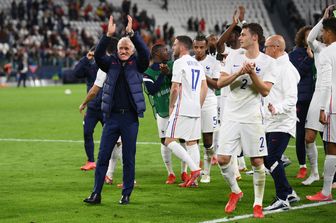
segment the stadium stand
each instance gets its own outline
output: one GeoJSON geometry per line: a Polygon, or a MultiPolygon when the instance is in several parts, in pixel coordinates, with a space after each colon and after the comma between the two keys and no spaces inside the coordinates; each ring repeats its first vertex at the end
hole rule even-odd
{"type": "MultiPolygon", "coordinates": [[[[250,22],[256,22],[262,25],[266,37],[276,32],[269,15],[270,11],[265,8],[270,1],[256,0],[205,0],[168,0],[166,9],[164,5],[165,0],[94,0],[90,1],[62,0],[57,1],[39,0],[2,0],[0,6],[0,76],[5,76],[5,65],[11,64],[12,70],[11,77],[15,80],[17,67],[18,53],[25,51],[28,55],[28,65],[38,65],[35,75],[40,79],[47,79],[53,76],[54,70],[58,70],[58,75],[62,79],[62,69],[71,68],[74,64],[92,45],[96,43],[106,27],[107,17],[112,14],[117,22],[117,29],[122,29],[127,11],[134,17],[134,29],[140,30],[145,40],[149,46],[157,42],[165,42],[171,45],[174,36],[184,34],[194,37],[199,30],[205,34],[214,33],[220,34],[232,20],[233,11],[240,5],[245,6],[245,21],[250,22]],[[194,28],[196,22],[197,29],[189,29],[188,20],[192,21],[194,28]],[[51,66],[59,67],[47,72],[51,66]],[[132,12],[136,12],[135,17],[132,12]]],[[[315,1],[311,0],[284,0],[276,4],[282,4],[289,9],[299,15],[290,17],[291,34],[304,24],[314,23],[313,19],[314,15],[319,13],[328,4],[335,3],[336,0],[315,1]]]]}

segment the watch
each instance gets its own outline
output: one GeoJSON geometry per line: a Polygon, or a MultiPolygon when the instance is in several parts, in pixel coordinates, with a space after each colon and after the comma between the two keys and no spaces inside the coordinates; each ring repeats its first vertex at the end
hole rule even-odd
{"type": "Polygon", "coordinates": [[[130,37],[130,38],[134,36],[134,31],[132,29],[130,32],[126,32],[125,34],[130,37]]]}

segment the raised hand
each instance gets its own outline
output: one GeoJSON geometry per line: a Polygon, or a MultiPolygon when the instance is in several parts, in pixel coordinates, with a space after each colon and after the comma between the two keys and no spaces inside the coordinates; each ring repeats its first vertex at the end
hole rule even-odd
{"type": "Polygon", "coordinates": [[[132,17],[129,15],[127,15],[128,23],[125,30],[127,34],[128,33],[132,32],[132,17]]]}
{"type": "Polygon", "coordinates": [[[244,21],[245,10],[244,5],[243,7],[242,5],[238,7],[239,11],[239,17],[238,17],[240,22],[244,21]]]}
{"type": "Polygon", "coordinates": [[[108,37],[110,37],[115,33],[116,29],[116,25],[113,20],[113,16],[111,15],[109,19],[107,34],[108,37]]]}
{"type": "Polygon", "coordinates": [[[325,19],[329,18],[330,14],[329,16],[330,9],[334,7],[336,5],[334,4],[329,6],[325,9],[325,11],[323,17],[323,19],[325,19]]]}
{"type": "Polygon", "coordinates": [[[160,70],[163,74],[168,75],[170,74],[170,71],[167,64],[164,64],[162,62],[159,66],[160,70]]]}

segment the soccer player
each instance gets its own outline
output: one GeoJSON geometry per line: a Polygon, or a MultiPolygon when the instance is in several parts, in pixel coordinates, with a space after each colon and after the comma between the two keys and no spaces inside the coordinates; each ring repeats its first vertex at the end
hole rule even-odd
{"type": "MultiPolygon", "coordinates": [[[[224,33],[220,37],[217,43],[217,48],[218,54],[224,55],[223,56],[224,61],[230,53],[240,49],[240,43],[239,38],[241,31],[240,23],[246,23],[244,19],[245,12],[245,8],[243,6],[239,6],[235,11],[232,18],[232,22],[224,33]]],[[[235,173],[237,179],[241,179],[240,171],[247,171],[247,169],[243,153],[242,152],[237,154],[237,159],[235,156],[233,160],[233,165],[237,166],[235,173]]],[[[224,109],[225,101],[229,93],[229,89],[226,87],[221,89],[221,93],[222,99],[220,111],[222,116],[224,109]]],[[[220,122],[222,121],[220,118],[220,122]]]]}
{"type": "Polygon", "coordinates": [[[305,137],[305,123],[309,107],[313,94],[314,90],[313,69],[314,62],[313,55],[310,49],[307,44],[307,37],[312,27],[308,26],[303,26],[305,27],[300,28],[296,35],[295,40],[296,47],[289,54],[290,61],[291,61],[298,71],[301,77],[298,86],[297,116],[299,121],[297,122],[296,133],[296,150],[297,158],[299,162],[299,170],[295,178],[304,179],[307,173],[306,160],[305,137]]]}
{"type": "MultiPolygon", "coordinates": [[[[103,127],[104,121],[103,114],[101,110],[101,102],[102,92],[98,91],[96,95],[90,102],[87,106],[87,110],[85,114],[83,122],[84,138],[84,144],[85,150],[87,157],[87,163],[79,169],[87,171],[95,169],[96,165],[94,157],[94,142],[93,138],[94,128],[99,121],[103,127]]],[[[94,54],[95,46],[89,50],[86,56],[83,57],[74,68],[74,75],[78,78],[86,78],[87,92],[91,89],[93,85],[97,75],[98,69],[99,69],[95,62],[94,58],[94,54]]]]}
{"type": "Polygon", "coordinates": [[[217,105],[217,99],[214,90],[219,89],[217,86],[217,81],[219,77],[221,68],[219,61],[210,56],[206,54],[207,46],[208,43],[206,37],[202,35],[198,35],[193,41],[193,50],[195,54],[195,58],[202,66],[205,73],[206,80],[208,87],[207,94],[203,105],[201,111],[201,129],[203,137],[204,155],[204,167],[202,176],[200,182],[205,183],[210,183],[210,179],[211,159],[214,153],[213,140],[213,132],[217,130],[218,126],[217,105]]]}
{"type": "Polygon", "coordinates": [[[332,17],[322,21],[323,26],[322,35],[324,43],[328,45],[320,54],[321,83],[320,110],[320,122],[324,125],[323,140],[327,142],[327,153],[324,165],[324,182],[322,190],[314,195],[307,196],[307,199],[313,201],[328,201],[332,200],[332,196],[331,191],[333,178],[335,174],[336,170],[336,104],[334,99],[336,98],[336,79],[335,75],[336,71],[336,18],[332,17]]]}
{"type": "Polygon", "coordinates": [[[230,92],[226,102],[226,106],[223,114],[224,118],[223,124],[220,131],[220,147],[217,152],[218,161],[222,174],[229,185],[231,190],[228,203],[225,208],[225,213],[230,213],[234,211],[238,202],[242,198],[243,193],[239,187],[234,174],[234,168],[230,162],[232,156],[237,155],[237,148],[242,147],[245,156],[250,157],[253,170],[254,198],[253,209],[254,217],[259,218],[263,218],[262,205],[265,182],[265,169],[263,157],[267,155],[267,148],[265,134],[265,128],[263,124],[263,115],[261,111],[262,103],[262,98],[268,95],[276,78],[274,69],[275,63],[274,59],[264,54],[259,51],[259,42],[263,40],[263,29],[259,24],[253,23],[243,25],[241,34],[239,38],[240,44],[242,49],[232,53],[227,57],[226,63],[218,83],[218,87],[230,86],[230,92]]]}
{"type": "MultiPolygon", "coordinates": [[[[171,150],[164,145],[166,129],[168,124],[169,116],[169,102],[171,82],[173,62],[169,59],[169,55],[168,50],[166,46],[162,44],[157,44],[152,47],[151,54],[153,62],[150,66],[144,73],[144,77],[143,79],[146,87],[146,91],[145,91],[148,95],[157,121],[157,125],[161,142],[161,155],[168,173],[168,177],[165,184],[171,184],[175,183],[176,179],[175,172],[174,174],[171,158],[171,150]]],[[[183,181],[187,180],[188,176],[185,171],[185,167],[182,167],[182,172],[181,177],[183,181]]],[[[183,164],[181,165],[187,166],[183,164]]]]}
{"type": "Polygon", "coordinates": [[[179,186],[186,187],[194,186],[195,181],[200,175],[201,169],[199,168],[200,156],[198,144],[197,142],[201,137],[201,108],[204,102],[207,92],[207,85],[205,76],[202,65],[197,62],[197,60],[190,56],[190,51],[192,47],[192,40],[187,36],[177,36],[174,42],[173,47],[174,57],[178,59],[174,62],[173,69],[172,83],[170,96],[169,111],[170,116],[166,133],[165,145],[179,158],[187,163],[191,171],[191,178],[187,181],[179,186]],[[180,138],[185,139],[187,151],[175,141],[180,138]]]}
{"type": "Polygon", "coordinates": [[[290,185],[286,177],[283,163],[281,158],[289,142],[291,136],[295,137],[296,127],[296,119],[297,85],[300,79],[300,75],[289,59],[288,55],[285,51],[286,45],[283,37],[279,35],[275,35],[268,38],[265,43],[265,51],[266,55],[270,56],[276,60],[277,79],[269,94],[265,99],[266,115],[266,138],[268,154],[264,159],[265,165],[273,178],[276,190],[276,197],[272,204],[263,209],[266,210],[274,210],[281,209],[285,210],[290,208],[290,203],[296,201],[300,200],[290,185]]]}
{"type": "MultiPolygon", "coordinates": [[[[320,65],[320,54],[322,50],[326,47],[326,44],[316,39],[320,36],[323,27],[322,22],[329,17],[329,10],[334,6],[332,5],[325,9],[323,17],[313,28],[310,32],[307,38],[307,42],[314,54],[314,60],[317,73],[317,77],[316,82],[315,89],[312,100],[311,100],[308,112],[307,117],[305,128],[306,153],[310,162],[311,167],[310,176],[301,183],[305,185],[309,185],[316,181],[320,179],[318,171],[318,153],[315,140],[316,140],[317,131],[318,133],[319,131],[323,139],[323,130],[324,126],[319,122],[319,113],[320,109],[319,105],[320,101],[320,86],[321,78],[320,74],[321,70],[320,65]]],[[[324,147],[326,147],[325,144],[324,142],[324,147]]],[[[323,149],[326,151],[326,148],[323,149]]]]}

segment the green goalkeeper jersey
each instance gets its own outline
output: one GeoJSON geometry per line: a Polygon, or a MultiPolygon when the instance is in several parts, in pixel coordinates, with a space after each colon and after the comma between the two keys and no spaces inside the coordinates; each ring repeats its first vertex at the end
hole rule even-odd
{"type": "Polygon", "coordinates": [[[159,67],[159,63],[153,63],[144,73],[145,91],[149,98],[150,103],[153,109],[154,115],[157,114],[161,117],[164,118],[169,116],[169,102],[171,83],[171,74],[173,63],[172,61],[168,61],[167,64],[170,71],[170,75],[161,74],[159,67]]]}

